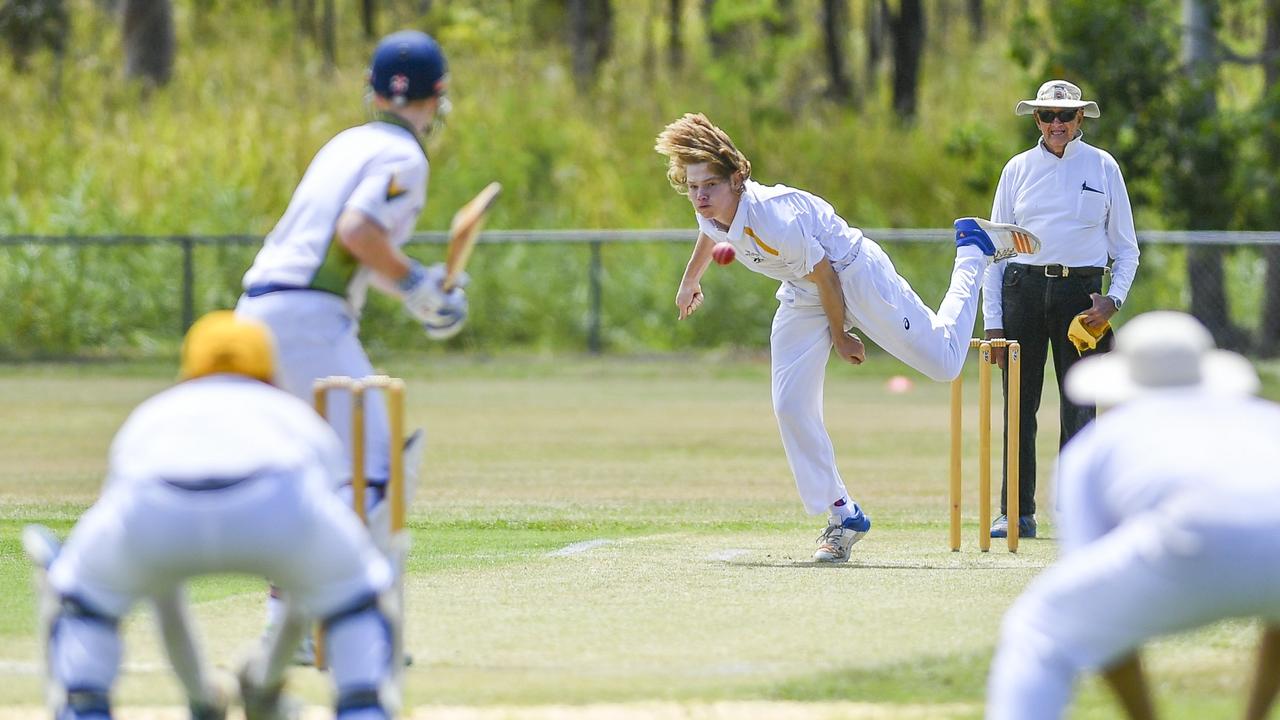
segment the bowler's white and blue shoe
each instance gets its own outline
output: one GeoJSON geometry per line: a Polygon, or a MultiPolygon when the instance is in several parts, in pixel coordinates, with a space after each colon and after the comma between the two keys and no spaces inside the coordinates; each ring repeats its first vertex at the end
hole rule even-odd
{"type": "Polygon", "coordinates": [[[864,537],[871,527],[871,521],[859,506],[855,505],[856,513],[839,524],[831,523],[817,540],[818,546],[813,555],[813,560],[817,562],[839,563],[849,561],[852,546],[864,537]]]}
{"type": "Polygon", "coordinates": [[[980,218],[968,217],[954,220],[957,248],[971,245],[979,248],[985,255],[992,256],[994,261],[1004,260],[1020,254],[1027,255],[1040,251],[1041,241],[1030,231],[1017,225],[993,222],[980,218]]]}

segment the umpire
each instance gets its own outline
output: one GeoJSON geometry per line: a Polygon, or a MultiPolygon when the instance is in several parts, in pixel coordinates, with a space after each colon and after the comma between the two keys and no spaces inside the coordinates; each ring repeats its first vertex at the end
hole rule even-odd
{"type": "MultiPolygon", "coordinates": [[[[1063,80],[1050,80],[1040,87],[1035,99],[1018,102],[1014,113],[1033,116],[1041,136],[1034,147],[1013,157],[1004,167],[995,193],[992,221],[1022,225],[1043,240],[1040,253],[991,265],[985,278],[983,311],[987,338],[1005,337],[1020,341],[1022,356],[1019,489],[1020,537],[1036,536],[1036,414],[1040,404],[1046,359],[1051,351],[1060,395],[1060,448],[1096,415],[1096,406],[1072,404],[1061,392],[1066,372],[1082,355],[1068,337],[1068,330],[1077,315],[1090,334],[1098,336],[1096,349],[1082,353],[1106,352],[1113,344],[1108,322],[1123,304],[1135,277],[1139,255],[1130,202],[1119,166],[1110,154],[1083,142],[1082,119],[1100,117],[1097,102],[1083,100],[1080,88],[1063,80]],[[1107,294],[1101,294],[1109,258],[1111,279],[1107,294]]],[[[991,527],[991,537],[1005,537],[1008,527],[1005,490],[1001,492],[1002,513],[991,527]]],[[[993,349],[992,360],[1007,371],[1005,349],[993,349]]],[[[1009,442],[1006,416],[1005,444],[1009,442]]]]}

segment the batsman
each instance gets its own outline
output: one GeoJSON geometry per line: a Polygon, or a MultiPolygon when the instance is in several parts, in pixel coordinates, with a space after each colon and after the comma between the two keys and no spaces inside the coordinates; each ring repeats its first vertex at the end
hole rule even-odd
{"type": "Polygon", "coordinates": [[[278,720],[291,714],[282,690],[284,670],[310,617],[321,619],[334,660],[331,665],[339,720],[380,720],[391,716],[399,704],[394,667],[397,613],[390,565],[360,523],[333,491],[346,467],[338,439],[307,404],[276,388],[274,342],[264,324],[224,310],[206,316],[193,325],[182,346],[181,383],[145,401],[131,414],[111,444],[107,479],[101,497],[76,525],[64,547],[40,526],[27,527],[23,539],[27,554],[40,566],[42,616],[47,646],[49,704],[58,720],[105,720],[113,716],[110,695],[123,656],[118,624],[139,600],[154,605],[170,660],[187,694],[194,720],[224,720],[232,683],[218,681],[201,656],[189,624],[183,586],[190,577],[216,573],[246,573],[271,578],[288,596],[290,622],[282,623],[239,672],[239,688],[247,720],[278,720]]]}
{"type": "MultiPolygon", "coordinates": [[[[279,344],[281,387],[299,398],[310,399],[314,380],[330,376],[366,377],[375,373],[358,337],[361,310],[371,286],[401,300],[408,313],[421,322],[429,339],[445,340],[459,333],[467,318],[466,273],[456,274],[447,283],[444,263],[425,267],[399,249],[409,240],[426,199],[429,165],[423,141],[448,113],[446,57],[434,39],[418,31],[400,31],[384,38],[373,53],[368,76],[374,117],[369,123],[340,132],[317,153],[301,180],[282,218],[271,232],[243,279],[244,292],[237,306],[238,314],[263,320],[273,331],[279,344]]],[[[392,451],[406,453],[406,492],[411,494],[422,445],[420,432],[411,437],[407,448],[391,448],[385,402],[379,393],[367,397],[365,474],[369,487],[365,502],[376,537],[386,516],[383,500],[392,451]]],[[[351,457],[350,397],[334,394],[327,415],[351,457]]],[[[284,608],[275,594],[268,605],[268,622],[279,624],[284,608]]],[[[309,637],[299,650],[298,662],[312,663],[309,637]]]]}

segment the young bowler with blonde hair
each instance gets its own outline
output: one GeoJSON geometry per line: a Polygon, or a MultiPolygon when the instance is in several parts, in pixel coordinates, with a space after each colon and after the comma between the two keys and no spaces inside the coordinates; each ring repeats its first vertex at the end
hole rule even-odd
{"type": "Polygon", "coordinates": [[[751,179],[751,164],[726,133],[701,114],[687,114],[665,127],[654,148],[668,159],[668,180],[694,207],[699,234],[676,296],[679,320],[690,317],[705,300],[700,283],[718,241],[732,244],[737,260],[751,270],[781,282],[771,334],[772,398],[784,448],[806,511],[830,515],[813,557],[818,562],[845,562],[852,546],[870,530],[870,519],[848,496],[822,416],[822,395],[826,363],[832,346],[841,359],[856,366],[866,359],[863,342],[849,330],[855,326],[896,357],[935,380],[946,381],[958,376],[968,353],[982,275],[997,250],[1010,251],[1009,237],[986,232],[971,221],[957,224],[957,252],[950,287],[937,313],[925,305],[878,245],[838,215],[830,204],[816,195],[784,185],[765,186],[751,179]]]}

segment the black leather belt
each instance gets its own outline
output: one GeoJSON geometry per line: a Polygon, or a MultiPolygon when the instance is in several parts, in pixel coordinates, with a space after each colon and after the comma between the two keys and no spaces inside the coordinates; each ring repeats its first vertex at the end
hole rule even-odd
{"type": "Polygon", "coordinates": [[[1040,265],[1034,265],[1010,262],[1011,265],[1027,269],[1027,271],[1043,275],[1050,278],[1085,277],[1093,277],[1100,276],[1107,272],[1107,268],[1094,266],[1070,267],[1058,264],[1040,265]]]}

